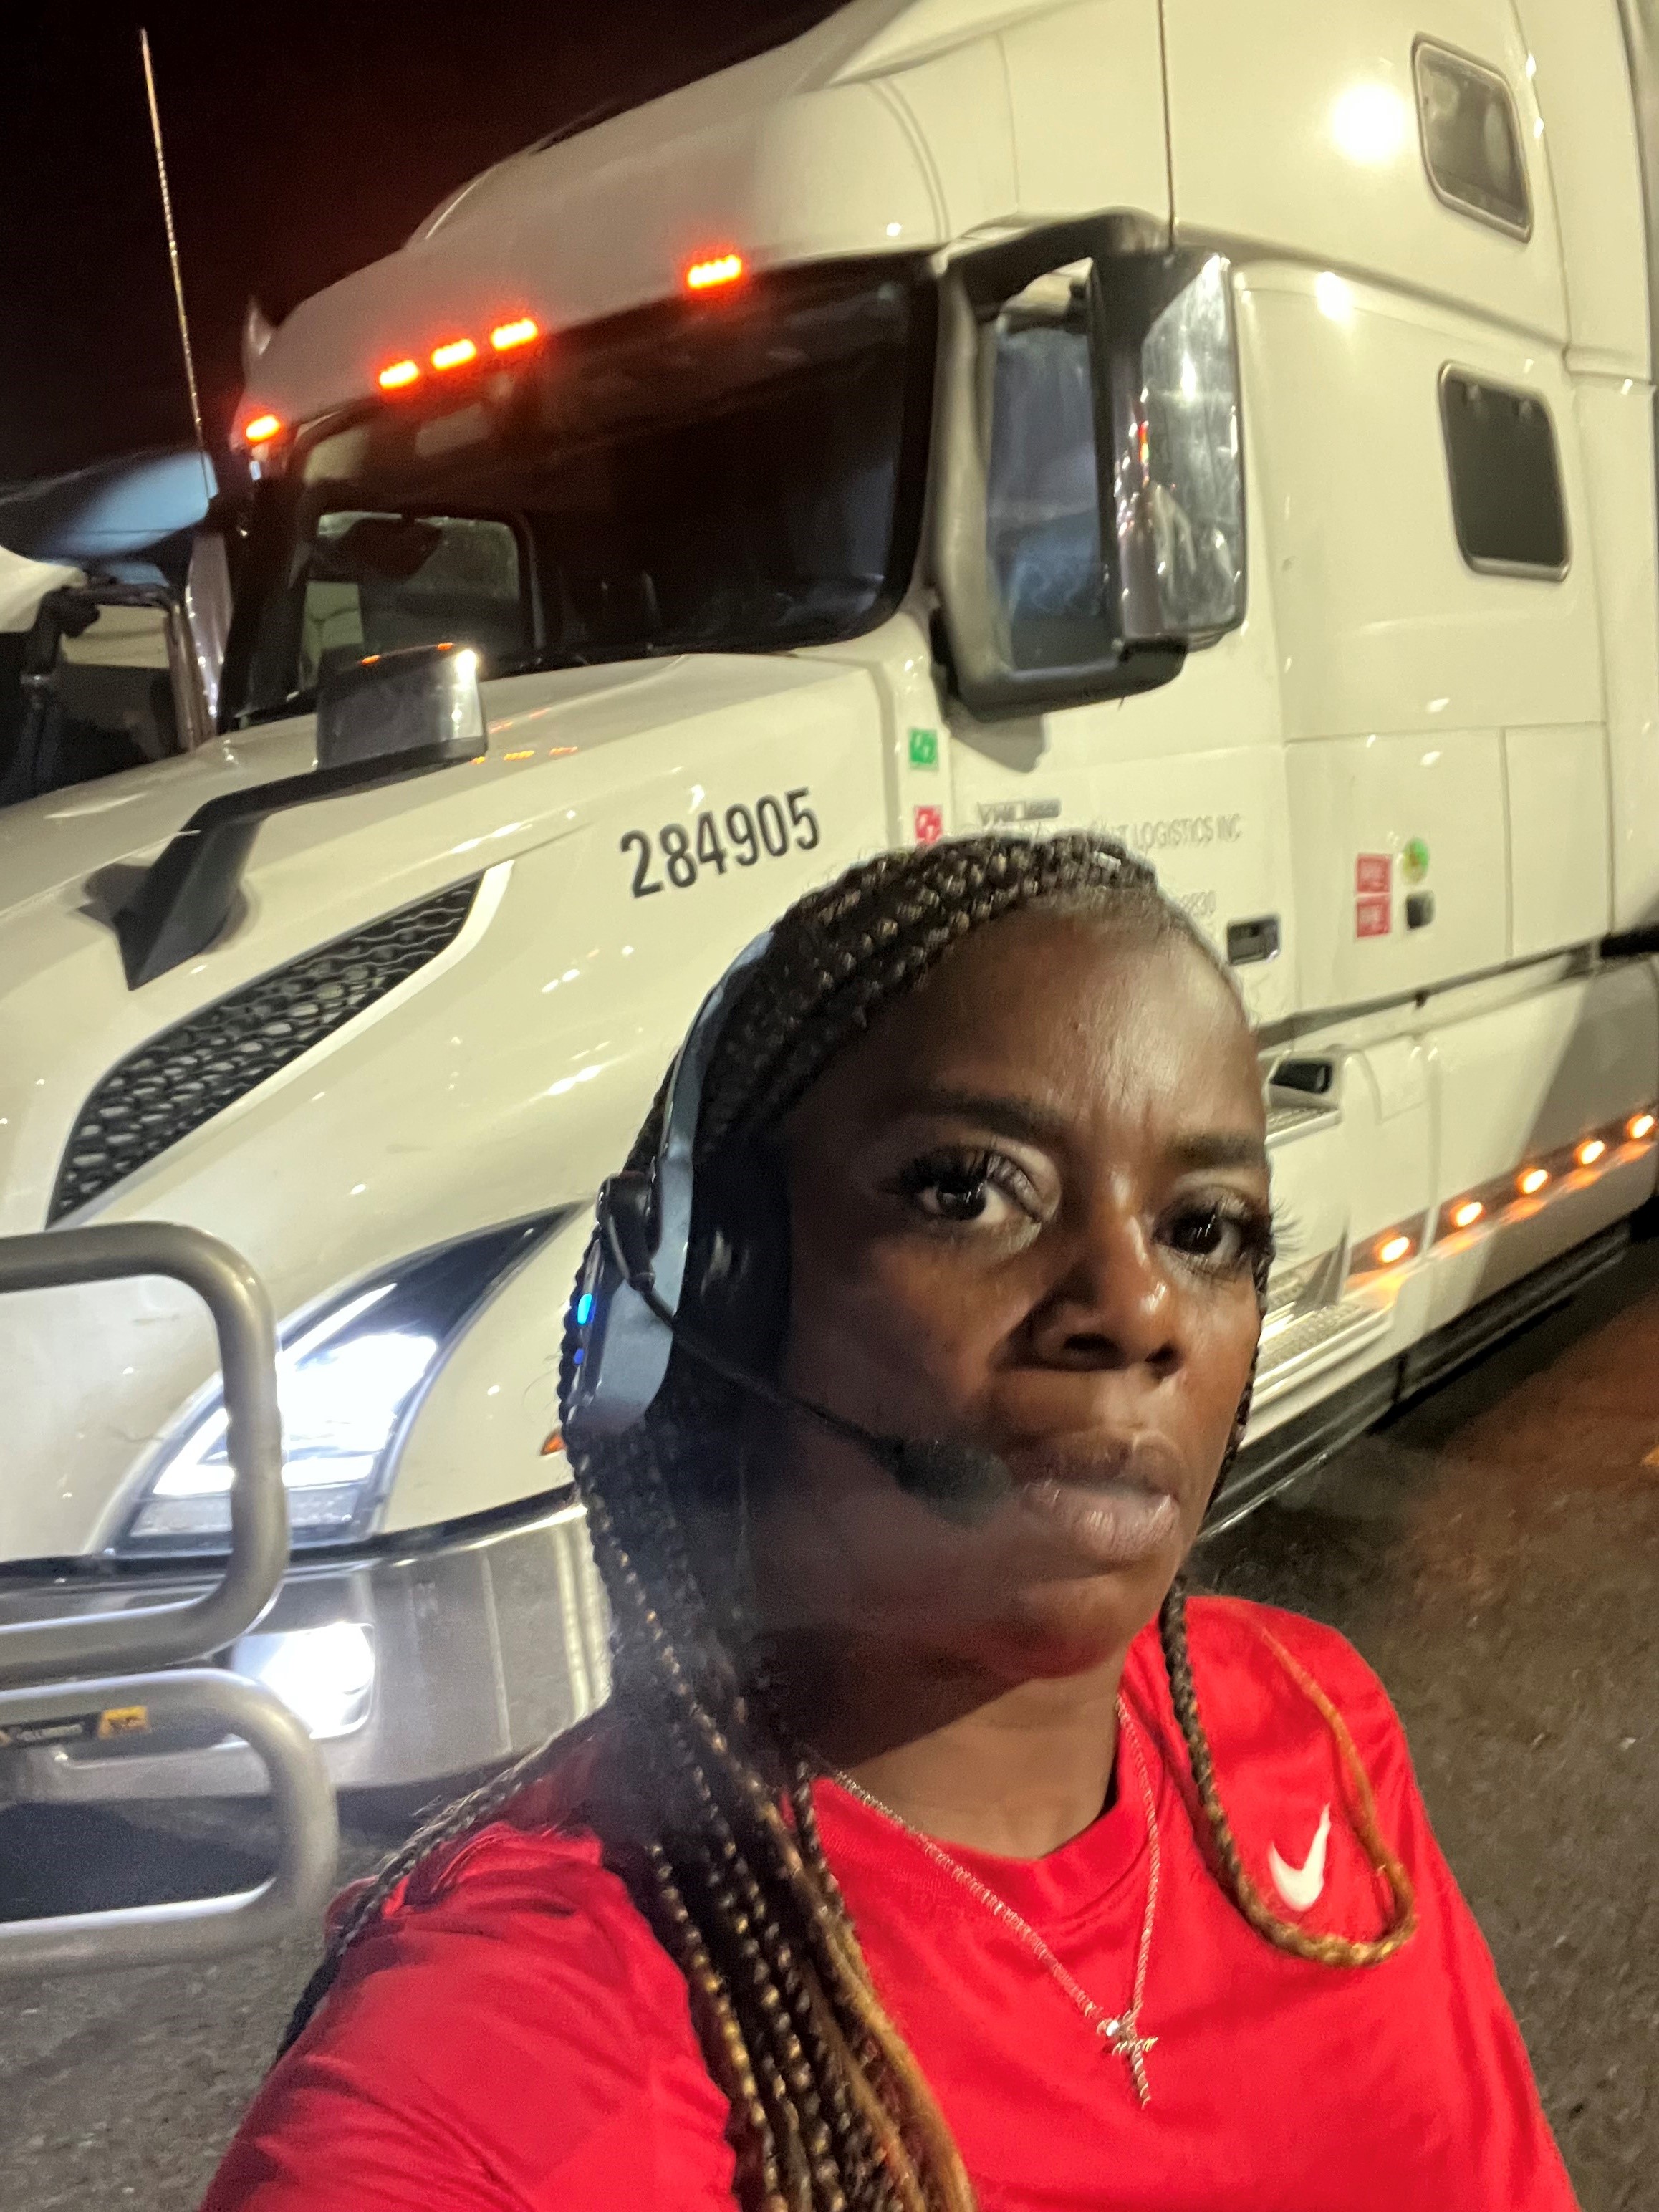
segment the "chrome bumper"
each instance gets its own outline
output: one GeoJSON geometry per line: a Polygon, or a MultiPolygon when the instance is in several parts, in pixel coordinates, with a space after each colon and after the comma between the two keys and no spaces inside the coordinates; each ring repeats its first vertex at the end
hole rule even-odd
{"type": "MultiPolygon", "coordinates": [[[[568,1494],[538,1500],[523,1516],[425,1539],[415,1532],[361,1557],[293,1561],[267,1613],[213,1663],[264,1682],[307,1723],[337,1790],[419,1791],[502,1761],[573,1724],[602,1701],[608,1686],[606,1609],[579,1504],[568,1494]]],[[[264,1795],[264,1769],[254,1753],[236,1740],[194,1741],[160,1734],[0,1751],[0,1796],[79,1802],[264,1795]]],[[[125,1571],[32,1577],[0,1571],[0,1623],[92,1614],[194,1595],[212,1576],[125,1571]]]]}

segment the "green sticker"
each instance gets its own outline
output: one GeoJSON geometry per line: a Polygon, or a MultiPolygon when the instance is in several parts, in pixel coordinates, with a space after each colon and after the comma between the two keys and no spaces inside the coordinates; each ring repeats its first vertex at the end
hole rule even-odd
{"type": "Polygon", "coordinates": [[[1429,849],[1425,841],[1419,837],[1413,837],[1406,843],[1401,852],[1401,871],[1406,880],[1412,884],[1420,884],[1427,875],[1430,863],[1429,849]]]}
{"type": "Polygon", "coordinates": [[[913,768],[935,769],[939,767],[939,744],[937,732],[933,729],[912,727],[908,734],[908,751],[909,763],[913,768]]]}

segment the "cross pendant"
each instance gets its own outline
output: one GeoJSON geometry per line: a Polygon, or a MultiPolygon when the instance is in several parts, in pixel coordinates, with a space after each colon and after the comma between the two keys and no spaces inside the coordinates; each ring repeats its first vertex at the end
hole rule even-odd
{"type": "Polygon", "coordinates": [[[1134,2013],[1131,2011],[1119,2017],[1103,2020],[1097,2024],[1097,2032],[1108,2045],[1113,2055],[1124,2058],[1129,2068],[1139,2102],[1144,2108],[1150,2104],[1150,2088],[1143,2056],[1157,2044],[1158,2037],[1137,2035],[1134,2013]]]}

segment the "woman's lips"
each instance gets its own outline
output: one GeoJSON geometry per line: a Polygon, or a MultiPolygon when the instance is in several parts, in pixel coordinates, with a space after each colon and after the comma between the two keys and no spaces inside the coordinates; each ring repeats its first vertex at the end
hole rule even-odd
{"type": "Polygon", "coordinates": [[[1178,1541],[1182,1520],[1177,1493],[1180,1472],[1167,1452],[1139,1443],[1103,1456],[1091,1453],[1087,1465],[1068,1464],[1045,1454],[1046,1465],[1021,1468],[1022,1454],[1010,1458],[1019,1483],[1015,1504],[1099,1571],[1143,1565],[1178,1541]]]}

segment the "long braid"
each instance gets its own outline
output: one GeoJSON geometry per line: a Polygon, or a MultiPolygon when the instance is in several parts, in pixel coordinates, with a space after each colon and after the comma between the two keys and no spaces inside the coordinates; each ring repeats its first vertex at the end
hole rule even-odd
{"type": "MultiPolygon", "coordinates": [[[[810,1765],[792,1744],[771,1683],[714,1547],[694,1543],[687,1515],[732,1516],[736,1406],[730,1388],[676,1359],[659,1400],[635,1431],[571,1455],[597,1565],[611,1607],[614,1666],[602,1786],[577,1808],[686,1980],[694,2024],[712,2075],[728,2100],[738,2198],[749,2212],[974,2212],[974,2191],[933,2093],[878,1996],[818,1832],[810,1765]]],[[[987,836],[873,859],[791,908],[730,1013],[707,1074],[696,1147],[700,1170],[727,1147],[772,1132],[818,1075],[887,1006],[915,988],[968,933],[1024,908],[1079,903],[1123,910],[1151,933],[1182,934],[1227,972],[1187,917],[1158,894],[1152,872],[1108,838],[1073,835],[1039,841],[987,836]]],[[[422,1827],[357,1899],[338,1928],[289,2026],[290,2042],[329,1989],[343,1952],[426,1855],[481,1824],[564,1758],[568,1735],[538,1750],[422,1827]]],[[[1239,1909],[1273,1942],[1285,1934],[1250,1887],[1223,1812],[1194,1691],[1178,1590],[1161,1620],[1172,1692],[1224,1881],[1239,1909]]],[[[637,1170],[655,1156],[664,1105],[660,1093],[629,1158],[637,1170]]],[[[574,1346],[567,1332],[561,1395],[568,1399],[574,1346]]],[[[1231,1464],[1249,1411],[1247,1389],[1226,1457],[1231,1464]]]]}
{"type": "MultiPolygon", "coordinates": [[[[1379,1964],[1399,1950],[1416,1930],[1415,1899],[1408,1874],[1379,1833],[1369,1784],[1340,1714],[1275,1639],[1269,1644],[1327,1719],[1354,1785],[1361,1836],[1391,1893],[1394,1912],[1382,1936],[1365,1942],[1301,1929],[1276,1913],[1249,1875],[1220,1796],[1211,1747],[1201,1719],[1188,1649],[1183,1579],[1178,1576],[1166,1596],[1158,1616],[1159,1638],[1174,1708],[1221,1878],[1236,1907],[1265,1940],[1291,1955],[1331,1966],[1351,1967],[1379,1964]]],[[[1224,1484],[1243,1443],[1254,1394],[1256,1363],[1254,1358],[1217,1480],[1217,1490],[1224,1484]]],[[[1255,1284],[1258,1311],[1265,1315],[1272,1254],[1258,1257],[1255,1284]]]]}
{"type": "Polygon", "coordinates": [[[1309,1679],[1304,1682],[1331,1726],[1357,1790],[1358,1825],[1375,1866],[1389,1889],[1393,1905],[1389,1923],[1380,1937],[1364,1942],[1304,1929],[1276,1915],[1249,1875],[1221,1801],[1208,1741],[1200,1718],[1188,1645],[1183,1591],[1178,1582],[1168,1595],[1159,1614],[1159,1630],[1174,1707],[1182,1729],[1205,1819],[1227,1890],[1240,1911],[1267,1941],[1291,1955],[1328,1966],[1355,1967],[1376,1965],[1394,1955],[1416,1931],[1413,1890],[1407,1871],[1381,1837],[1369,1787],[1340,1715],[1309,1679]]]}

